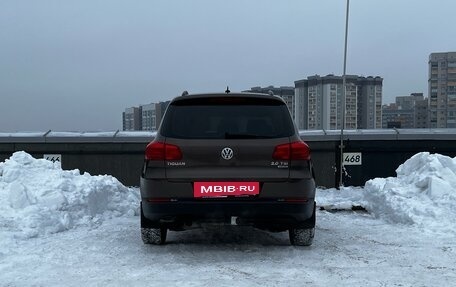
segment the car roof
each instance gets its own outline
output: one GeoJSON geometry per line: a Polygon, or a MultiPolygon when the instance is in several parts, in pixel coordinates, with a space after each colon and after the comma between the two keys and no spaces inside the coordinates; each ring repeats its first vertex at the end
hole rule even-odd
{"type": "Polygon", "coordinates": [[[189,94],[185,92],[184,92],[184,94],[180,96],[174,98],[171,102],[187,99],[207,98],[218,97],[240,97],[238,98],[245,97],[252,98],[277,100],[283,102],[285,101],[280,97],[275,95],[270,94],[258,93],[251,93],[247,92],[237,93],[211,93],[189,94]]]}

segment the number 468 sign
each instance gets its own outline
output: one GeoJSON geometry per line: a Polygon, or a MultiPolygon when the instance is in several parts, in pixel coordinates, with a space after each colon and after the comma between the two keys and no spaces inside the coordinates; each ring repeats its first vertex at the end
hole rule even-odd
{"type": "Polygon", "coordinates": [[[358,152],[354,153],[343,153],[343,165],[362,165],[362,154],[361,152],[358,152]]]}

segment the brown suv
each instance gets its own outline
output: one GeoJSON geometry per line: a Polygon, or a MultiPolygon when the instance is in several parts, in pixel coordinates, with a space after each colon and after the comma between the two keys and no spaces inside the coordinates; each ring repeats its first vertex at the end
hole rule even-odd
{"type": "Polygon", "coordinates": [[[275,232],[289,231],[291,245],[311,245],[314,237],[315,221],[315,185],[309,147],[301,140],[285,103],[282,99],[273,95],[245,93],[198,94],[190,95],[185,93],[171,101],[155,138],[146,148],[144,165],[142,171],[140,188],[141,194],[141,233],[143,242],[147,244],[165,244],[167,230],[177,231],[208,223],[215,224],[247,225],[275,232]]]}

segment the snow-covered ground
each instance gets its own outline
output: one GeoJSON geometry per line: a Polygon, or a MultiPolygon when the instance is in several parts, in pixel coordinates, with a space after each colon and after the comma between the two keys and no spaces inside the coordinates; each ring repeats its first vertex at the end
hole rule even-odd
{"type": "Polygon", "coordinates": [[[139,237],[139,219],[137,215],[138,189],[123,187],[116,179],[109,176],[92,176],[76,171],[63,171],[56,165],[41,159],[35,159],[23,152],[17,152],[0,166],[0,286],[336,286],[454,286],[456,277],[456,159],[425,153],[417,154],[398,168],[398,177],[368,181],[364,188],[347,187],[340,189],[317,190],[317,205],[323,208],[317,212],[316,236],[312,247],[291,247],[286,233],[269,233],[245,227],[220,226],[181,232],[170,232],[167,246],[144,246],[139,237]],[[351,211],[352,206],[362,206],[369,212],[351,211]]]}

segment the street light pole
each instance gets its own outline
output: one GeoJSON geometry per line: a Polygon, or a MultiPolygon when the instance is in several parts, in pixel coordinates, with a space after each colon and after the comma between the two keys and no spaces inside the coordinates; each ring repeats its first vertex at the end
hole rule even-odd
{"type": "Polygon", "coordinates": [[[349,0],[347,0],[346,11],[345,35],[344,55],[343,74],[343,89],[341,103],[341,118],[342,116],[341,124],[340,147],[340,167],[339,171],[340,175],[339,182],[339,187],[343,187],[343,151],[344,147],[343,142],[343,137],[346,117],[345,113],[346,113],[345,109],[346,103],[346,72],[347,50],[348,29],[349,11],[349,0]]]}

